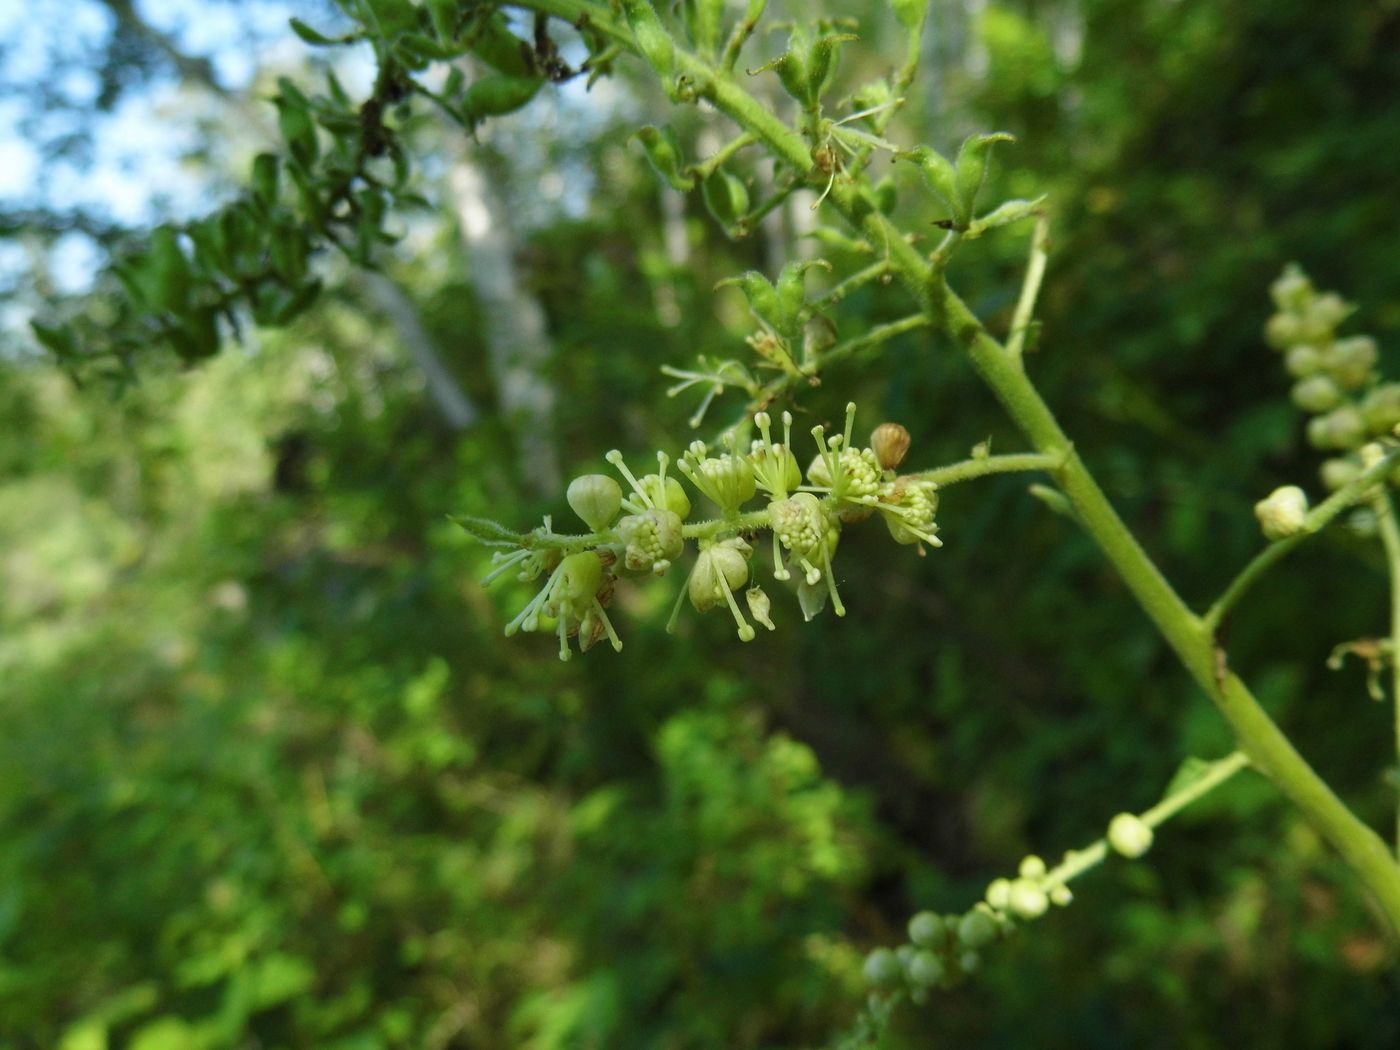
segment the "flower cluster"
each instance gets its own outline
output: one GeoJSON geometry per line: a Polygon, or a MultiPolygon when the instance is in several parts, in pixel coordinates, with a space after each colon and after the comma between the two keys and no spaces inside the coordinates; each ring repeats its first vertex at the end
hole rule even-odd
{"type": "Polygon", "coordinates": [[[804,474],[792,446],[792,416],[784,411],[780,441],[768,413],[758,412],[752,422],[757,431],[745,448],[736,435],[720,450],[696,440],[674,464],[677,472],[719,512],[716,518],[691,522],[692,499],[678,478],[668,473],[672,460],[658,452],[656,472],[637,477],[616,450],[606,454],[629,490],[605,474],[576,477],[567,488],[567,503],[592,532],[581,536],[556,534],[549,518],[542,529],[506,539],[497,531],[484,538],[500,547],[487,582],[515,569],[520,580],[546,579],[542,587],[505,631],[550,629],[559,636],[561,659],[571,657],[570,638],[585,652],[604,637],[619,651],[622,644],[607,614],[618,579],[667,574],[693,540],[697,554],[667,627],[673,628],[685,599],[699,612],[724,607],[732,617],[740,640],[755,638],[754,622],[772,631],[771,600],[756,578],[754,537],[765,530],[771,532],[771,571],[775,580],[790,584],[808,621],[829,603],[837,615],[845,615],[833,563],[844,526],[878,515],[897,543],[939,547],[936,484],[898,471],[911,442],[906,428],[889,422],[876,428],[867,447],[853,444],[855,405],[849,404],[842,432],[829,435],[821,425],[811,429],[817,452],[804,474]],[[745,509],[756,498],[763,506],[745,509]]]}
{"type": "Polygon", "coordinates": [[[1391,434],[1400,420],[1400,383],[1382,383],[1376,367],[1379,359],[1376,341],[1367,335],[1339,336],[1337,330],[1355,309],[1335,293],[1317,291],[1297,265],[1289,266],[1270,288],[1277,309],[1265,325],[1266,342],[1284,355],[1285,368],[1296,379],[1291,396],[1296,405],[1311,416],[1307,430],[1308,441],[1316,448],[1336,454],[1321,466],[1321,478],[1326,489],[1336,491],[1355,478],[1363,468],[1362,447],[1377,437],[1391,434]]]}
{"type": "Polygon", "coordinates": [[[886,991],[905,991],[917,1004],[925,1001],[931,989],[954,987],[979,968],[983,949],[1013,933],[1018,924],[1044,916],[1053,906],[1066,907],[1074,898],[1067,881],[1111,851],[1130,859],[1140,858],[1150,849],[1155,834],[1146,819],[1127,812],[1116,815],[1108,826],[1103,840],[1084,851],[1067,851],[1060,864],[1051,870],[1040,856],[1030,855],[1021,860],[1015,878],[997,878],[988,885],[984,898],[963,914],[939,915],[927,910],[915,914],[908,923],[908,942],[895,948],[877,947],[865,959],[864,974],[869,984],[886,991]]]}

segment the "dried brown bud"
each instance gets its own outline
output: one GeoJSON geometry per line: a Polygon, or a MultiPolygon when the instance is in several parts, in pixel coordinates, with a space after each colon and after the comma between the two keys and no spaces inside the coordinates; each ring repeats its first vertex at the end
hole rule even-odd
{"type": "Polygon", "coordinates": [[[911,437],[906,428],[899,424],[886,422],[880,425],[871,433],[870,444],[882,468],[886,470],[894,470],[903,462],[911,443],[911,437]]]}

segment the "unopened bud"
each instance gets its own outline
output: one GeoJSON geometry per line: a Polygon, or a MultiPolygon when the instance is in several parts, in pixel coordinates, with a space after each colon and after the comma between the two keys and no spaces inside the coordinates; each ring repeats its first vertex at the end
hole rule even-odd
{"type": "Polygon", "coordinates": [[[1303,411],[1313,414],[1328,412],[1339,405],[1342,400],[1342,392],[1336,381],[1328,375],[1314,374],[1294,384],[1291,395],[1293,402],[1303,411]]]}
{"type": "Polygon", "coordinates": [[[1333,458],[1324,461],[1320,469],[1320,477],[1324,486],[1330,491],[1337,491],[1353,481],[1361,472],[1361,466],[1352,458],[1333,458]]]}
{"type": "Polygon", "coordinates": [[[1011,883],[1009,894],[1009,909],[1023,919],[1034,919],[1044,914],[1049,905],[1047,894],[1036,882],[1025,878],[1020,878],[1011,883]]]}
{"type": "Polygon", "coordinates": [[[886,470],[896,470],[905,458],[911,443],[911,437],[907,429],[900,424],[889,422],[878,425],[871,435],[870,444],[882,468],[886,470]]]}
{"type": "Polygon", "coordinates": [[[1255,505],[1255,512],[1265,537],[1272,541],[1298,535],[1305,531],[1308,508],[1308,498],[1299,486],[1284,486],[1276,489],[1266,498],[1255,505]]]}
{"type": "Polygon", "coordinates": [[[599,474],[588,474],[573,479],[568,486],[566,497],[571,509],[594,531],[601,531],[611,524],[621,508],[622,492],[618,483],[608,476],[599,474]]]}
{"type": "Polygon", "coordinates": [[[1138,858],[1145,854],[1150,848],[1153,842],[1154,834],[1152,829],[1136,815],[1124,812],[1115,816],[1110,823],[1107,834],[1109,844],[1118,853],[1129,858],[1138,858]]]}

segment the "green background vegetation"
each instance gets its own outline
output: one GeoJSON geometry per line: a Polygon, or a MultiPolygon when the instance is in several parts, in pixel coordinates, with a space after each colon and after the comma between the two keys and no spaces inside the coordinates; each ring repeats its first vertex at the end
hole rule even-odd
{"type": "MultiPolygon", "coordinates": [[[[1029,851],[1050,857],[1097,836],[1112,813],[1151,804],[1183,756],[1224,754],[1229,736],[1084,537],[1006,477],[950,490],[939,515],[947,546],[920,559],[873,528],[849,531],[838,562],[849,615],[801,625],[794,602],[774,592],[777,632],[741,646],[721,618],[684,617],[678,639],[661,631],[675,581],[627,590],[616,609],[627,649],[559,664],[550,637],[500,638],[524,585],[479,586],[487,557],[445,518],[460,511],[525,526],[546,512],[566,519],[562,489],[534,494],[518,422],[500,414],[471,268],[447,209],[387,260],[482,416],[464,431],[443,425],[392,328],[346,277],[308,317],[189,371],[153,360],[119,397],[100,384],[79,387],[12,339],[0,375],[0,1047],[185,1047],[760,1048],[822,1045],[855,1017],[864,951],[897,940],[914,909],[961,911],[1029,851]]],[[[1204,605],[1261,542],[1249,507],[1278,483],[1320,487],[1276,357],[1260,341],[1268,282],[1289,259],[1356,302],[1391,366],[1400,320],[1400,228],[1392,153],[1400,135],[1400,6],[1363,1],[993,3],[973,13],[939,0],[923,85],[891,133],[946,149],[975,127],[1014,131],[996,177],[1004,193],[1051,193],[1054,245],[1033,372],[1110,495],[1188,600],[1204,605]]],[[[1400,1037],[1395,949],[1318,839],[1263,781],[1244,776],[1163,831],[1143,863],[1111,862],[1076,885],[1077,899],[987,955],[976,981],[900,1014],[888,1046],[1395,1046],[1400,1037]]],[[[658,365],[739,352],[746,322],[718,278],[787,257],[785,243],[725,240],[694,193],[684,201],[685,266],[667,261],[661,191],[628,134],[643,120],[669,119],[627,69],[588,123],[521,117],[479,148],[521,221],[515,262],[548,321],[553,441],[568,474],[603,469],[602,452],[683,447],[692,402],[666,400],[658,365]],[[539,203],[547,172],[584,203],[571,211],[539,203]],[[680,323],[658,321],[657,297],[674,296],[680,323]]],[[[1229,624],[1232,659],[1323,774],[1378,827],[1392,821],[1388,708],[1368,701],[1359,668],[1323,669],[1332,644],[1384,629],[1384,572],[1375,545],[1340,531],[1300,553],[1229,624]]],[[[847,399],[914,432],[913,465],[948,463],[988,436],[997,452],[1020,447],[956,349],[914,334],[831,374],[799,403],[811,421],[836,419],[847,399]]],[[[956,280],[980,314],[1006,323],[1028,230],[994,233],[959,255],[956,280]]],[[[832,312],[843,336],[900,315],[898,295],[875,286],[832,312]]],[[[842,77],[874,74],[890,16],[855,4],[869,28],[842,77]]],[[[41,255],[55,227],[28,213],[5,226],[41,255]]],[[[450,159],[458,144],[427,124],[416,132],[421,156],[450,159]]],[[[688,143],[704,132],[690,111],[673,118],[688,143]]],[[[902,175],[910,215],[925,207],[902,175]]],[[[721,398],[707,425],[738,409],[721,398]]]]}

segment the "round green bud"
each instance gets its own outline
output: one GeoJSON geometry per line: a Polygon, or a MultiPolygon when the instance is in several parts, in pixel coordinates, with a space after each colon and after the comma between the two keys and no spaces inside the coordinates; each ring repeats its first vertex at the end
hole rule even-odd
{"type": "Polygon", "coordinates": [[[1366,425],[1361,413],[1352,405],[1342,405],[1325,415],[1315,418],[1308,423],[1307,434],[1309,442],[1319,449],[1356,449],[1366,438],[1366,425]]]}
{"type": "Polygon", "coordinates": [[[1048,897],[1044,890],[1033,880],[1022,878],[1012,881],[1009,894],[1009,909],[1018,916],[1024,919],[1034,919],[1044,914],[1049,905],[1048,897]]]}
{"type": "Polygon", "coordinates": [[[1280,350],[1305,342],[1305,326],[1301,317],[1290,313],[1280,313],[1270,317],[1265,325],[1264,336],[1267,345],[1280,350]]]}
{"type": "Polygon", "coordinates": [[[1325,331],[1331,331],[1343,322],[1353,311],[1353,307],[1333,291],[1314,296],[1303,313],[1307,323],[1325,331]]]}
{"type": "Polygon", "coordinates": [[[1306,494],[1297,486],[1283,486],[1276,489],[1267,497],[1256,504],[1254,510],[1266,538],[1274,541],[1298,535],[1306,530],[1306,520],[1309,506],[1306,494]]]}
{"type": "Polygon", "coordinates": [[[1361,465],[1355,460],[1350,458],[1332,458],[1323,462],[1319,471],[1320,477],[1323,484],[1329,491],[1337,491],[1355,479],[1362,471],[1361,465]]]}
{"type": "Polygon", "coordinates": [[[976,972],[980,966],[980,955],[975,951],[966,951],[961,954],[958,959],[959,965],[963,972],[969,974],[976,972]]]}
{"type": "Polygon", "coordinates": [[[1279,311],[1302,312],[1315,295],[1312,283],[1297,265],[1290,264],[1281,276],[1270,285],[1270,293],[1279,311]]]}
{"type": "Polygon", "coordinates": [[[1046,873],[1047,869],[1043,859],[1035,855],[1028,855],[1021,862],[1018,869],[1019,874],[1022,878],[1033,879],[1043,878],[1046,873]]]}
{"type": "Polygon", "coordinates": [[[571,508],[594,532],[603,530],[615,519],[621,508],[622,491],[618,483],[608,476],[599,474],[588,474],[573,479],[568,486],[566,497],[571,508]]]}
{"type": "Polygon", "coordinates": [[[959,922],[957,932],[958,939],[966,948],[979,949],[992,942],[997,936],[997,925],[995,920],[984,912],[976,909],[963,915],[959,922]]]}
{"type": "Polygon", "coordinates": [[[1061,907],[1068,906],[1073,900],[1073,894],[1068,886],[1061,884],[1051,888],[1049,895],[1052,904],[1061,907]]]}
{"type": "Polygon", "coordinates": [[[1011,881],[1004,878],[998,878],[989,884],[985,896],[986,903],[998,911],[1004,911],[1010,906],[1011,881]]]}
{"type": "Polygon", "coordinates": [[[1379,359],[1378,349],[1375,340],[1367,336],[1356,336],[1337,341],[1332,347],[1328,359],[1329,370],[1339,384],[1350,391],[1364,387],[1372,376],[1379,359]]]}
{"type": "Polygon", "coordinates": [[[1343,397],[1342,391],[1335,380],[1328,375],[1316,374],[1299,381],[1292,389],[1291,396],[1295,405],[1304,411],[1314,414],[1328,412],[1340,404],[1343,397]]]}
{"type": "Polygon", "coordinates": [[[1324,366],[1324,358],[1322,353],[1315,347],[1308,345],[1297,345],[1287,351],[1285,359],[1285,366],[1289,374],[1297,378],[1303,378],[1319,372],[1324,366]]]}
{"type": "Polygon", "coordinates": [[[908,979],[916,986],[929,987],[941,980],[944,975],[945,969],[943,963],[937,955],[927,950],[921,950],[914,953],[906,968],[908,979]]]}
{"type": "Polygon", "coordinates": [[[1145,854],[1151,847],[1154,837],[1153,829],[1134,814],[1124,812],[1115,816],[1108,827],[1107,838],[1110,845],[1117,853],[1129,858],[1138,858],[1145,854]]]}
{"type": "Polygon", "coordinates": [[[908,925],[908,934],[911,941],[922,948],[934,948],[943,941],[946,931],[946,926],[940,917],[929,911],[921,911],[911,918],[908,925]]]}
{"type": "Polygon", "coordinates": [[[885,987],[897,984],[903,977],[904,969],[895,953],[885,946],[873,950],[867,955],[863,967],[864,978],[870,984],[877,987],[885,987]]]}
{"type": "Polygon", "coordinates": [[[1363,418],[1370,433],[1376,435],[1392,433],[1395,426],[1400,423],[1400,383],[1388,383],[1378,386],[1367,394],[1360,407],[1363,418]]]}

